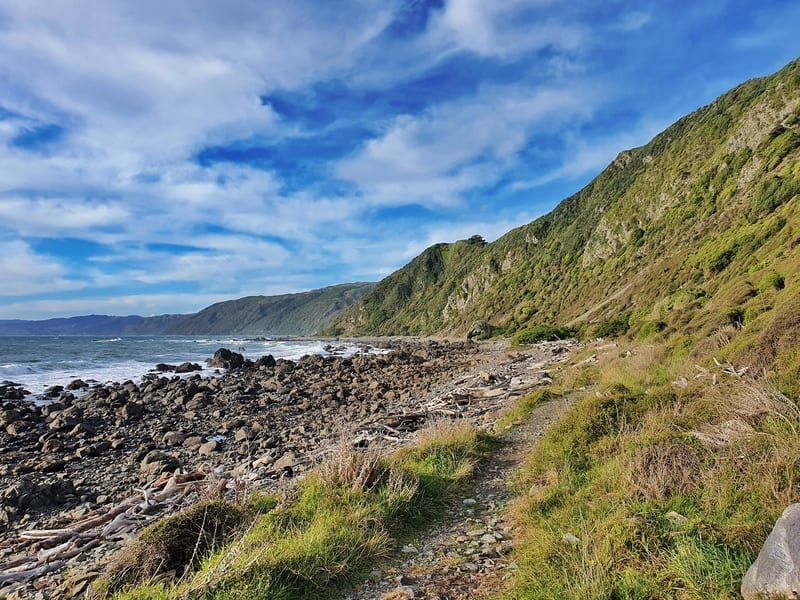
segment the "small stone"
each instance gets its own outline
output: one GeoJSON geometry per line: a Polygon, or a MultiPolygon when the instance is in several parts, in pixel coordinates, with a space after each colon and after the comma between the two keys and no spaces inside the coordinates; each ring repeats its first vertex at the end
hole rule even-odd
{"type": "Polygon", "coordinates": [[[580,543],[580,539],[578,537],[571,533],[566,533],[562,536],[562,540],[572,545],[576,545],[580,543]]]}
{"type": "Polygon", "coordinates": [[[497,542],[497,538],[492,534],[491,533],[487,533],[480,537],[481,541],[488,544],[493,544],[497,542]]]}
{"type": "Polygon", "coordinates": [[[162,439],[163,443],[168,446],[178,446],[182,444],[186,441],[187,437],[183,432],[177,431],[170,431],[165,433],[162,439]]]}
{"type": "Polygon", "coordinates": [[[463,499],[462,503],[467,506],[475,505],[477,502],[475,499],[471,498],[467,498],[463,499]]]}
{"type": "Polygon", "coordinates": [[[201,445],[198,449],[198,453],[202,456],[207,456],[211,454],[220,450],[220,443],[216,440],[209,440],[201,445]]]}
{"type": "Polygon", "coordinates": [[[688,518],[674,511],[671,511],[666,514],[666,518],[673,523],[681,525],[685,525],[689,522],[688,518]]]}
{"type": "Polygon", "coordinates": [[[187,448],[192,449],[196,449],[200,447],[204,442],[202,436],[190,436],[185,439],[182,445],[187,448]]]}

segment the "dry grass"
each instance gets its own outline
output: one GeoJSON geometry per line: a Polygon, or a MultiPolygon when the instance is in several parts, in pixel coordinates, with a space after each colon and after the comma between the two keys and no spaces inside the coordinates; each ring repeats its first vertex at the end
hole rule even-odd
{"type": "Polygon", "coordinates": [[[797,426],[800,422],[800,408],[791,400],[768,382],[742,378],[744,379],[730,380],[709,389],[709,394],[723,412],[731,417],[738,417],[755,426],[767,418],[777,418],[785,422],[793,431],[797,432],[797,426]]]}
{"type": "Polygon", "coordinates": [[[388,469],[383,458],[383,448],[375,444],[363,449],[356,449],[347,439],[342,439],[314,470],[323,485],[338,488],[345,488],[353,491],[362,492],[368,491],[383,480],[387,473],[388,469]]]}
{"type": "Polygon", "coordinates": [[[640,498],[650,501],[660,501],[674,494],[688,494],[696,491],[702,482],[705,463],[700,449],[682,440],[670,440],[645,446],[637,450],[632,457],[630,474],[631,484],[636,495],[640,498]]]}

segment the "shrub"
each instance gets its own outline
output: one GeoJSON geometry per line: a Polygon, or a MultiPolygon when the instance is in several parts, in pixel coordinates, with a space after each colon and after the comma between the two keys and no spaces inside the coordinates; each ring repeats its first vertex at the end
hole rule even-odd
{"type": "Polygon", "coordinates": [[[773,272],[764,276],[759,285],[758,288],[761,293],[765,293],[771,290],[774,290],[778,291],[784,289],[785,285],[785,281],[782,275],[773,272]]]}
{"type": "Polygon", "coordinates": [[[637,334],[637,339],[642,340],[649,338],[662,331],[666,328],[666,324],[662,321],[647,321],[642,325],[637,334]]]}
{"type": "Polygon", "coordinates": [[[531,344],[544,341],[554,341],[574,337],[576,332],[574,328],[553,326],[549,325],[536,325],[536,326],[518,331],[511,340],[514,345],[522,345],[531,344]]]}
{"type": "Polygon", "coordinates": [[[786,202],[796,195],[800,193],[800,183],[793,180],[775,176],[764,182],[754,197],[748,217],[751,222],[755,222],[760,216],[770,213],[778,207],[786,202]]]}
{"type": "Polygon", "coordinates": [[[603,321],[599,323],[595,332],[595,337],[618,337],[625,334],[628,330],[630,326],[629,319],[627,317],[616,319],[603,321]]]}
{"type": "Polygon", "coordinates": [[[226,501],[200,502],[181,513],[163,519],[144,529],[136,541],[121,554],[120,558],[114,562],[105,577],[105,585],[108,592],[113,592],[164,573],[172,571],[179,576],[198,567],[203,559],[230,540],[243,524],[246,516],[245,511],[226,501]]]}

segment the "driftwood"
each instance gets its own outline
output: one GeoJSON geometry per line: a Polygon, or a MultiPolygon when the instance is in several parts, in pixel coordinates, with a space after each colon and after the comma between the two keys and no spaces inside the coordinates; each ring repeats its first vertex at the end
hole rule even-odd
{"type": "Polygon", "coordinates": [[[67,560],[98,546],[102,543],[136,531],[158,518],[161,514],[180,508],[189,493],[205,483],[205,475],[201,473],[182,475],[163,476],[138,491],[137,495],[127,499],[106,512],[94,511],[67,527],[23,531],[12,548],[5,544],[6,550],[16,554],[0,564],[0,585],[27,582],[64,568],[67,560]]]}
{"type": "Polygon", "coordinates": [[[48,563],[22,571],[6,572],[0,574],[0,584],[11,582],[18,582],[25,581],[37,578],[45,574],[62,569],[67,564],[63,561],[55,561],[57,562],[48,563]]]}

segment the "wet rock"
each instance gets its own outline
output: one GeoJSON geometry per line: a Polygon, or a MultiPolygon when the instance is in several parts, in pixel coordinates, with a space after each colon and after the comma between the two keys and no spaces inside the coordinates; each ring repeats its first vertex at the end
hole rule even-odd
{"type": "Polygon", "coordinates": [[[174,368],[175,372],[180,374],[193,372],[202,370],[202,366],[196,363],[184,362],[174,368]]]}
{"type": "Polygon", "coordinates": [[[68,384],[67,389],[72,391],[88,389],[88,384],[80,379],[76,379],[68,384]]]}
{"type": "Polygon", "coordinates": [[[255,366],[260,369],[270,369],[274,368],[276,364],[276,360],[273,356],[268,354],[261,357],[255,362],[255,366]]]}
{"type": "Polygon", "coordinates": [[[207,366],[214,368],[222,368],[230,370],[236,369],[242,367],[245,362],[243,355],[232,351],[226,348],[220,348],[215,353],[213,357],[207,361],[207,366]]]}

